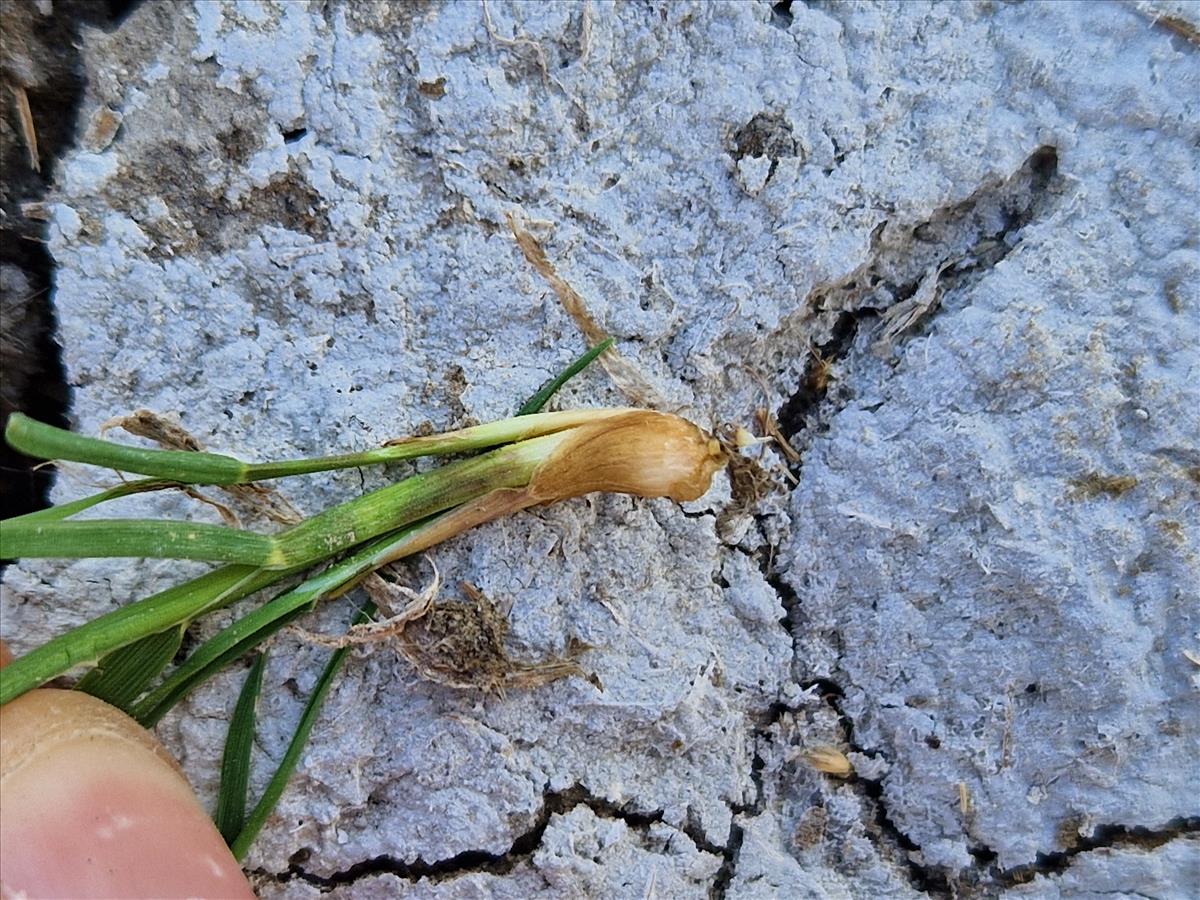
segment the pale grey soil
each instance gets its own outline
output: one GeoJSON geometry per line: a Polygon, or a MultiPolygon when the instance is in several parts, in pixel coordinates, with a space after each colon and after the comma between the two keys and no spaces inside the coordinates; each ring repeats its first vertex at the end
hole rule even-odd
{"type": "MultiPolygon", "coordinates": [[[[453,4],[147,3],[113,34],[87,33],[83,142],[64,160],[50,207],[61,343],[80,431],[139,406],[172,413],[210,448],[258,459],[368,447],[394,435],[503,417],[584,347],[575,324],[514,243],[507,217],[519,217],[648,386],[638,398],[712,426],[770,410],[803,457],[794,465],[765,445],[763,491],[725,477],[697,504],[597,496],[509,519],[442,546],[432,554],[454,593],[465,578],[511,608],[512,653],[537,659],[581,639],[604,692],[579,679],[499,699],[424,684],[386,647],[354,658],[335,689],[296,779],[247,861],[263,896],[626,897],[1185,896],[1198,885],[1197,715],[1200,639],[1200,257],[1197,250],[1200,12],[1195,4],[458,3],[453,4]],[[823,745],[846,753],[857,774],[844,781],[811,768],[804,753],[823,745]],[[121,115],[110,136],[103,107],[121,115]]],[[[2,630],[20,648],[181,577],[178,563],[25,563],[6,573],[2,630]]],[[[257,759],[259,786],[282,750],[325,652],[285,634],[271,653],[257,759]]],[[[240,670],[195,695],[159,731],[209,798],[240,670]]],[[[283,486],[309,513],[402,473],[344,472],[283,486]]],[[[597,368],[554,401],[562,407],[630,402],[597,368]]],[[[213,511],[162,495],[126,508],[212,519],[213,511]]],[[[91,491],[98,476],[71,467],[57,483],[58,501],[91,491]]],[[[336,631],[350,615],[345,601],[328,605],[308,627],[336,631]]]]}

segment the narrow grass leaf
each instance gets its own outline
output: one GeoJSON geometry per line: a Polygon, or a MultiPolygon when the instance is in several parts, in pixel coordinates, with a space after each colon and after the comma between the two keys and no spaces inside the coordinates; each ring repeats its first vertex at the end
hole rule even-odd
{"type": "Polygon", "coordinates": [[[107,655],[77,683],[75,687],[127,712],[134,701],[140,696],[171,662],[179,649],[186,625],[178,625],[158,633],[152,634],[107,655]]]}
{"type": "Polygon", "coordinates": [[[256,706],[261,689],[266,653],[261,651],[256,656],[240,692],[229,726],[223,754],[218,799],[213,821],[228,844],[235,840],[245,824],[251,753],[256,724],[256,706]]]}
{"type": "Polygon", "coordinates": [[[6,441],[16,450],[36,458],[80,462],[177,481],[201,484],[234,484],[244,477],[246,464],[232,457],[203,452],[141,448],[77,434],[30,418],[20,413],[14,413],[9,419],[5,432],[6,441]]]}
{"type": "Polygon", "coordinates": [[[119,557],[187,559],[279,568],[274,563],[275,537],[218,525],[149,519],[90,519],[83,521],[0,522],[0,555],[12,558],[35,557],[76,558],[119,557]]]}
{"type": "MultiPolygon", "coordinates": [[[[280,763],[258,802],[247,818],[243,829],[229,845],[235,859],[242,860],[274,809],[298,763],[324,702],[349,650],[348,646],[334,651],[327,663],[310,696],[298,724],[280,763]]],[[[369,603],[352,620],[351,627],[366,621],[375,613],[375,607],[369,603]]]]}
{"type": "Polygon", "coordinates": [[[68,503],[40,510],[4,520],[9,524],[26,524],[38,522],[60,521],[99,504],[122,497],[144,492],[162,490],[178,486],[178,482],[167,481],[158,479],[142,479],[115,486],[99,493],[68,503]]]}
{"type": "Polygon", "coordinates": [[[225,566],[132,604],[119,608],[54,638],[0,670],[0,705],[78,666],[94,663],[116,650],[174,626],[183,625],[202,614],[236,601],[280,580],[296,570],[271,571],[245,566],[225,566]]]}
{"type": "Polygon", "coordinates": [[[289,608],[283,601],[291,598],[291,594],[284,594],[223,629],[203,644],[161,683],[125,711],[147,729],[155,727],[165,714],[191,692],[245,655],[258,647],[291,622],[312,610],[318,597],[302,605],[289,608]]]}
{"type": "Polygon", "coordinates": [[[538,413],[555,393],[569,380],[579,373],[613,345],[614,339],[609,337],[594,346],[579,357],[558,375],[532,396],[521,406],[516,414],[519,417],[538,413]]]}
{"type": "Polygon", "coordinates": [[[252,650],[299,616],[311,610],[322,598],[342,592],[364,575],[397,557],[412,538],[420,535],[422,529],[435,526],[437,518],[416,527],[403,529],[374,542],[288,591],[281,594],[227,626],[195,649],[181,665],[131,708],[130,714],[145,727],[151,728],[177,703],[190,692],[246,653],[252,650]]]}

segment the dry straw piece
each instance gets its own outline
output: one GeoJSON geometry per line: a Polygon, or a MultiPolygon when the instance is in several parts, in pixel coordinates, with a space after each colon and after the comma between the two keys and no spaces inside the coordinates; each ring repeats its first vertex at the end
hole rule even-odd
{"type": "Polygon", "coordinates": [[[836,748],[829,746],[820,746],[805,751],[803,757],[812,768],[835,777],[844,779],[848,778],[854,774],[853,765],[846,755],[836,748]]]}

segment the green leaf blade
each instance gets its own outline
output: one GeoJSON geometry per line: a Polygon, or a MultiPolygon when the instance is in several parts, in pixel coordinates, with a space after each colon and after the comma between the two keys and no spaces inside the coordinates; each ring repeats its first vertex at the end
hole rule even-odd
{"type": "Polygon", "coordinates": [[[223,629],[203,644],[163,681],[126,711],[144,727],[151,729],[179,702],[202,684],[263,643],[288,624],[312,609],[316,599],[294,606],[286,602],[295,598],[291,591],[275,599],[223,629]]]}
{"type": "Polygon", "coordinates": [[[157,479],[143,479],[118,485],[96,494],[68,503],[50,507],[5,520],[10,525],[49,521],[60,521],[99,504],[122,497],[144,492],[163,490],[175,487],[179,483],[157,479]]]}
{"type": "Polygon", "coordinates": [[[22,453],[40,459],[73,461],[171,480],[197,484],[237,484],[244,476],[246,464],[232,457],[204,452],[140,448],[78,434],[40,422],[15,412],[9,419],[4,435],[10,446],[22,453]]]}
{"type": "Polygon", "coordinates": [[[516,413],[518,417],[538,413],[555,393],[562,388],[565,383],[583,370],[613,345],[614,339],[609,337],[594,346],[579,357],[545,386],[538,391],[523,404],[516,413]]]}
{"type": "Polygon", "coordinates": [[[108,654],[76,684],[75,688],[128,712],[133,703],[171,662],[182,644],[185,625],[180,625],[148,636],[108,654]]]}
{"type": "Polygon", "coordinates": [[[0,706],[77,666],[95,662],[112,652],[148,636],[191,621],[201,614],[236,601],[278,581],[295,570],[272,571],[245,566],[226,566],[126,606],[121,607],[54,638],[32,651],[19,657],[0,671],[0,706]]]}
{"type": "Polygon", "coordinates": [[[82,521],[0,522],[0,558],[42,557],[71,558],[111,557],[188,559],[280,568],[274,553],[276,542],[275,537],[218,525],[147,519],[95,519],[82,521]]]}
{"type": "MultiPolygon", "coordinates": [[[[350,648],[341,648],[333,652],[311,694],[287,748],[274,774],[266,787],[262,796],[247,818],[241,831],[229,845],[235,859],[242,860],[277,804],[298,764],[301,755],[329,692],[350,648]]],[[[368,603],[352,620],[351,626],[364,622],[375,613],[375,605],[368,603]]]]}
{"type": "Polygon", "coordinates": [[[240,692],[229,727],[223,754],[217,807],[214,816],[214,822],[228,845],[235,840],[244,826],[249,781],[251,754],[256,725],[256,708],[261,689],[266,658],[266,652],[257,654],[240,692]]]}
{"type": "Polygon", "coordinates": [[[153,728],[169,710],[194,689],[233,662],[262,643],[292,621],[309,611],[324,597],[341,592],[365,574],[403,554],[406,543],[420,534],[420,527],[399,530],[372,543],[320,573],[272,599],[224,628],[194,650],[185,661],[129,710],[131,716],[146,728],[153,728]]]}

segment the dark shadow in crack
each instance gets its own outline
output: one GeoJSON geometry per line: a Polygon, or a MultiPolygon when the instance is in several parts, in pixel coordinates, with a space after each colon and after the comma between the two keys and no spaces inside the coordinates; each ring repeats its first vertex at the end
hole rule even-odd
{"type": "Polygon", "coordinates": [[[835,367],[865,347],[864,327],[881,317],[889,318],[906,303],[915,306],[898,332],[897,342],[924,331],[940,307],[936,301],[917,309],[914,297],[923,286],[938,296],[969,286],[1006,258],[1019,243],[1023,228],[1047,214],[1062,190],[1057,147],[1046,145],[1036,148],[1007,180],[981,185],[968,198],[935,211],[927,220],[913,224],[885,221],[875,228],[867,261],[842,279],[816,286],[806,298],[805,307],[813,317],[825,320],[829,340],[811,349],[797,389],[779,410],[776,418],[785,437],[802,452],[810,437],[827,430],[830,416],[844,405],[845,398],[827,410],[831,388],[836,385],[835,367]],[[935,272],[936,284],[926,282],[935,272]]]}
{"type": "Polygon", "coordinates": [[[562,815],[581,805],[586,806],[599,817],[623,820],[632,829],[643,832],[651,825],[663,820],[663,810],[646,813],[637,812],[592,794],[579,784],[565,790],[548,792],[531,827],[517,837],[506,852],[498,854],[475,850],[468,850],[445,859],[426,862],[419,857],[409,864],[389,855],[375,857],[355,864],[346,869],[324,876],[307,871],[301,865],[309,859],[309,853],[303,850],[293,855],[287,872],[275,874],[259,869],[255,874],[268,878],[285,881],[297,879],[327,890],[367,877],[390,874],[407,881],[429,880],[444,881],[465,874],[479,872],[504,875],[513,871],[518,864],[529,859],[540,845],[553,815],[562,815]]]}
{"type": "MultiPolygon", "coordinates": [[[[1153,850],[1177,839],[1200,834],[1200,817],[1175,817],[1160,827],[1129,826],[1114,824],[1100,824],[1087,836],[1081,836],[1068,848],[1062,851],[1037,854],[1033,862],[1002,870],[990,868],[991,883],[1003,889],[1030,882],[1039,875],[1052,876],[1065,872],[1079,855],[1093,851],[1125,847],[1153,850]]],[[[995,859],[995,854],[983,847],[983,854],[995,859]]]]}

